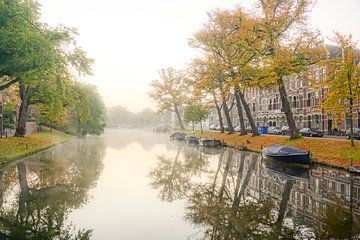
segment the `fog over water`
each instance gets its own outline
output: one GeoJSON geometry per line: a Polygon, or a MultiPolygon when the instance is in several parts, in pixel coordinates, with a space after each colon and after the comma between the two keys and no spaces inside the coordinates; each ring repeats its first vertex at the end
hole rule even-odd
{"type": "MultiPolygon", "coordinates": [[[[156,134],[150,131],[109,129],[102,137],[79,138],[7,165],[0,171],[0,232],[17,238],[74,236],[78,233],[88,239],[210,239],[212,235],[217,239],[250,239],[259,235],[266,239],[274,239],[280,235],[288,234],[305,239],[320,231],[325,232],[342,223],[350,213],[357,219],[360,215],[359,201],[360,177],[347,172],[327,167],[315,166],[310,169],[293,169],[262,160],[257,154],[226,149],[203,148],[178,142],[171,142],[166,134],[156,134]],[[326,214],[332,214],[326,209],[339,209],[336,213],[339,217],[332,217],[330,223],[326,214]],[[338,202],[344,203],[341,207],[338,202]]],[[[340,230],[347,236],[359,234],[359,227],[354,220],[352,230],[346,227],[340,230]]]]}

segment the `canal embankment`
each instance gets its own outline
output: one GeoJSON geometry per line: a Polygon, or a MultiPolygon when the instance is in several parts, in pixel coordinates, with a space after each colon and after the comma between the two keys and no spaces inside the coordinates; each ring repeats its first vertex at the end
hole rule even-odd
{"type": "Polygon", "coordinates": [[[24,137],[16,137],[0,138],[0,164],[3,164],[9,161],[21,158],[26,156],[46,149],[58,144],[60,144],[70,140],[74,137],[72,136],[61,132],[55,131],[50,132],[45,132],[35,133],[28,135],[24,137]]]}
{"type": "Polygon", "coordinates": [[[313,162],[343,168],[348,168],[351,160],[354,165],[360,166],[360,142],[355,142],[355,147],[351,147],[349,141],[343,141],[331,139],[309,138],[302,138],[291,140],[287,137],[281,136],[276,136],[262,135],[254,137],[250,134],[242,136],[238,134],[230,134],[217,132],[205,131],[201,134],[200,131],[191,132],[191,134],[199,137],[204,137],[211,138],[223,141],[227,146],[239,148],[250,151],[256,152],[260,152],[261,147],[266,147],[273,144],[278,144],[296,147],[303,150],[307,150],[311,152],[313,162]]]}

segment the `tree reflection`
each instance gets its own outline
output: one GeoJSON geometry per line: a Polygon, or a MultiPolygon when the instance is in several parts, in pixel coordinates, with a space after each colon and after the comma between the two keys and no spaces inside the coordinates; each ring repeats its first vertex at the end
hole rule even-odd
{"type": "Polygon", "coordinates": [[[191,179],[192,177],[201,173],[205,170],[208,164],[208,160],[204,155],[200,153],[196,147],[187,146],[179,144],[175,158],[168,157],[164,156],[158,156],[158,162],[155,168],[151,171],[149,175],[151,179],[151,186],[155,189],[159,189],[159,197],[161,200],[171,202],[177,199],[183,199],[187,194],[191,188],[191,179]]]}
{"type": "Polygon", "coordinates": [[[317,236],[321,239],[359,239],[360,230],[360,226],[359,217],[354,214],[351,206],[350,209],[345,209],[343,204],[339,198],[335,196],[336,205],[327,207],[322,213],[321,220],[324,224],[323,229],[317,229],[317,236]]]}
{"type": "Polygon", "coordinates": [[[312,176],[308,170],[301,170],[287,166],[278,167],[274,164],[263,164],[258,154],[239,152],[229,149],[219,150],[211,159],[218,160],[215,165],[210,165],[203,149],[180,145],[175,158],[159,157],[158,165],[151,171],[152,186],[159,191],[160,198],[166,201],[173,201],[177,199],[186,199],[185,218],[201,230],[192,238],[203,239],[314,239],[356,239],[360,235],[359,207],[357,198],[360,198],[359,178],[350,175],[348,189],[345,184],[349,175],[338,170],[315,167],[312,176]],[[334,176],[341,178],[341,192],[335,192],[342,197],[337,202],[319,189],[326,187],[326,191],[332,190],[334,176]],[[321,216],[320,211],[325,205],[327,206],[321,216]],[[194,176],[202,176],[202,179],[194,178],[194,176]],[[319,224],[319,229],[313,229],[319,224]]]}
{"type": "Polygon", "coordinates": [[[284,215],[289,198],[293,181],[289,180],[284,189],[280,206],[278,217],[274,217],[274,210],[276,207],[274,201],[259,200],[247,197],[245,193],[248,187],[252,177],[255,173],[259,162],[258,155],[252,154],[246,160],[246,154],[241,154],[237,169],[234,169],[235,161],[233,150],[227,150],[226,154],[222,154],[220,159],[213,183],[197,184],[189,197],[186,209],[186,219],[198,226],[203,230],[199,239],[293,239],[295,232],[282,226],[284,215]],[[225,166],[224,167],[220,184],[216,185],[216,180],[221,165],[225,166]],[[235,181],[231,181],[233,174],[235,174],[235,181]],[[247,168],[244,173],[245,161],[247,168]],[[222,158],[225,157],[225,162],[222,158]]]}
{"type": "Polygon", "coordinates": [[[90,138],[76,140],[45,152],[38,154],[16,164],[16,168],[12,168],[6,169],[7,175],[15,177],[3,183],[9,188],[4,187],[8,191],[3,191],[4,203],[0,211],[0,236],[7,239],[89,239],[91,235],[91,230],[76,230],[75,226],[69,225],[64,223],[71,210],[78,207],[87,202],[88,198],[88,190],[94,186],[103,168],[102,159],[104,155],[104,145],[101,139],[97,138],[90,138]],[[10,186],[16,187],[13,189],[9,189],[10,186]]]}
{"type": "Polygon", "coordinates": [[[205,171],[208,165],[208,160],[207,156],[203,154],[199,151],[197,146],[187,145],[186,146],[185,144],[183,156],[184,154],[184,168],[188,171],[190,175],[196,175],[200,174],[205,171]]]}
{"type": "MultiPolygon", "coordinates": [[[[265,239],[270,236],[267,226],[270,226],[272,219],[271,211],[274,205],[270,202],[257,202],[246,199],[240,202],[246,186],[249,182],[251,174],[256,164],[256,159],[252,159],[244,179],[243,185],[240,187],[243,173],[245,156],[242,155],[236,177],[235,186],[233,186],[232,181],[226,181],[231,173],[231,167],[234,160],[233,155],[233,151],[229,150],[227,153],[223,176],[220,186],[216,186],[207,184],[199,184],[190,195],[186,209],[186,218],[203,229],[203,235],[198,238],[203,239],[265,239]]],[[[223,160],[219,158],[219,163],[223,160]]]]}

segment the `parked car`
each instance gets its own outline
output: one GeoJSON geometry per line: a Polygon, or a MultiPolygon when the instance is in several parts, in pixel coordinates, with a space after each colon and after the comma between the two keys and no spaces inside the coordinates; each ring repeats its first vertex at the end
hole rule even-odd
{"type": "Polygon", "coordinates": [[[269,127],[268,130],[268,134],[278,135],[281,134],[281,128],[279,127],[269,127]]]}
{"type": "MultiPolygon", "coordinates": [[[[360,139],[360,128],[353,128],[353,137],[357,139],[360,139]]],[[[348,129],[345,134],[346,139],[350,139],[351,133],[350,129],[348,129]]]]}
{"type": "Polygon", "coordinates": [[[209,126],[209,130],[217,130],[217,127],[219,127],[215,124],[213,124],[209,126]]]}
{"type": "Polygon", "coordinates": [[[324,135],[323,132],[317,129],[313,128],[302,128],[301,130],[300,128],[299,134],[303,136],[314,137],[322,137],[324,135]]]}
{"type": "MultiPolygon", "coordinates": [[[[228,131],[228,127],[226,125],[222,126],[224,127],[224,131],[228,131]]],[[[216,130],[218,131],[222,130],[220,128],[220,125],[216,127],[216,130]]]]}
{"type": "Polygon", "coordinates": [[[235,126],[234,129],[235,132],[240,132],[241,131],[241,127],[239,126],[235,126]]]}
{"type": "Polygon", "coordinates": [[[288,135],[290,130],[289,131],[289,127],[287,126],[283,126],[281,129],[281,134],[284,135],[288,135]]]}

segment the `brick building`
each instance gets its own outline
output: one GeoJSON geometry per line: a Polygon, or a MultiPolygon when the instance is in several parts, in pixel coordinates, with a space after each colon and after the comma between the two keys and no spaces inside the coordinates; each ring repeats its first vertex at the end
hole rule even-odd
{"type": "MultiPolygon", "coordinates": [[[[325,88],[320,89],[315,87],[318,83],[324,82],[326,75],[326,67],[312,66],[306,74],[314,81],[309,81],[298,78],[296,75],[291,76],[287,76],[284,80],[289,102],[291,107],[296,125],[299,129],[306,127],[317,128],[327,133],[333,133],[335,129],[342,133],[350,128],[350,120],[344,111],[343,121],[335,122],[331,114],[321,107],[322,97],[326,95],[327,89],[325,88]]],[[[286,118],[282,108],[281,100],[277,89],[274,87],[272,88],[254,88],[248,89],[245,93],[245,97],[252,112],[252,115],[257,126],[279,126],[277,127],[287,126],[286,118]]],[[[358,102],[354,108],[353,117],[353,127],[360,127],[360,111],[358,102]]],[[[329,59],[342,54],[337,46],[327,45],[329,59]]],[[[234,126],[239,125],[239,121],[236,106],[231,110],[232,122],[234,126]]],[[[215,111],[211,111],[209,115],[210,124],[218,124],[218,118],[215,111]]],[[[245,125],[249,126],[245,113],[244,112],[245,121],[245,125]]]]}

